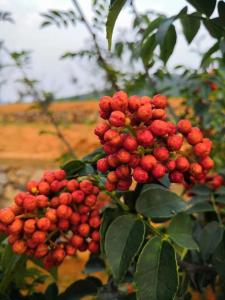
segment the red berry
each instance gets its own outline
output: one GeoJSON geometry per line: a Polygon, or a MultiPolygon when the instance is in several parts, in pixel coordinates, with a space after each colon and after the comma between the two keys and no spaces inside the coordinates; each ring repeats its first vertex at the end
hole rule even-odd
{"type": "Polygon", "coordinates": [[[125,114],[123,112],[119,111],[113,111],[110,116],[109,121],[111,125],[117,127],[121,127],[125,126],[126,121],[125,114]]]}
{"type": "Polygon", "coordinates": [[[103,158],[97,161],[97,167],[98,171],[103,172],[101,173],[106,173],[108,171],[109,167],[108,161],[107,158],[103,158]]]}
{"type": "Polygon", "coordinates": [[[174,183],[182,183],[184,179],[183,175],[184,174],[178,171],[172,171],[169,175],[170,181],[174,183]]]}
{"type": "Polygon", "coordinates": [[[151,145],[152,145],[152,144],[154,140],[154,138],[152,134],[149,130],[145,129],[141,130],[143,129],[137,131],[137,140],[138,144],[142,146],[147,147],[151,145]]]}
{"type": "Polygon", "coordinates": [[[128,178],[131,174],[131,170],[129,166],[125,165],[119,165],[121,166],[117,167],[115,172],[117,177],[117,182],[119,177],[119,179],[124,179],[128,178]]]}
{"type": "Polygon", "coordinates": [[[146,155],[142,157],[140,161],[140,166],[144,169],[142,170],[148,171],[152,170],[152,169],[156,164],[157,162],[154,156],[152,155],[146,155]]]}
{"type": "Polygon", "coordinates": [[[95,217],[91,217],[89,220],[89,223],[91,227],[96,229],[100,227],[101,223],[101,220],[99,216],[93,216],[95,217]]]}
{"type": "Polygon", "coordinates": [[[38,191],[38,187],[37,189],[38,185],[38,182],[34,180],[28,182],[26,187],[29,192],[33,194],[36,194],[38,191]]]}
{"type": "Polygon", "coordinates": [[[66,254],[69,256],[73,256],[76,252],[76,248],[70,245],[66,245],[66,254]]]}
{"type": "Polygon", "coordinates": [[[38,185],[38,189],[40,194],[46,195],[48,194],[50,190],[50,186],[49,183],[45,181],[41,181],[38,185]]]}
{"type": "Polygon", "coordinates": [[[145,183],[149,181],[149,176],[147,172],[143,169],[139,167],[136,167],[133,172],[133,174],[134,180],[135,180],[140,183],[145,183]]]}
{"type": "Polygon", "coordinates": [[[194,145],[201,142],[203,138],[202,132],[201,132],[199,128],[193,127],[195,128],[192,128],[190,132],[189,132],[187,136],[187,141],[190,143],[188,144],[194,145]]]}
{"type": "Polygon", "coordinates": [[[40,218],[37,222],[37,227],[42,231],[48,231],[51,225],[51,223],[49,219],[45,217],[40,218]]]}
{"type": "Polygon", "coordinates": [[[140,159],[138,155],[136,154],[132,154],[130,160],[129,165],[131,168],[135,168],[139,165],[140,159]]]}
{"type": "Polygon", "coordinates": [[[51,191],[56,193],[59,192],[62,186],[61,187],[61,182],[57,180],[53,181],[50,185],[50,187],[51,191]]]}
{"type": "Polygon", "coordinates": [[[72,192],[79,188],[79,184],[77,180],[75,179],[71,179],[73,180],[69,180],[67,184],[67,190],[70,192],[72,192]]]}
{"type": "Polygon", "coordinates": [[[210,151],[208,149],[207,145],[204,143],[203,142],[196,144],[194,147],[194,151],[195,155],[201,158],[202,158],[209,155],[210,151]]]}
{"type": "Polygon", "coordinates": [[[10,234],[8,237],[8,243],[11,245],[13,245],[16,241],[20,239],[20,235],[18,234],[10,234]]]}
{"type": "Polygon", "coordinates": [[[43,243],[46,241],[47,237],[46,233],[42,231],[35,231],[32,236],[32,238],[33,242],[38,244],[43,243]]]}
{"type": "Polygon", "coordinates": [[[172,151],[176,151],[180,150],[181,147],[183,143],[183,140],[182,136],[178,135],[172,135],[168,137],[167,140],[167,144],[170,150],[172,151]]]}
{"type": "Polygon", "coordinates": [[[151,123],[150,128],[151,132],[156,136],[163,136],[167,134],[168,133],[168,129],[167,122],[160,120],[155,120],[151,123]]]}
{"type": "Polygon", "coordinates": [[[56,208],[60,205],[59,198],[57,197],[53,197],[50,202],[50,207],[55,208],[56,208]]]}
{"type": "Polygon", "coordinates": [[[83,202],[83,201],[85,197],[85,196],[84,192],[80,190],[77,190],[72,193],[72,198],[75,203],[79,203],[83,202]]]}
{"type": "Polygon", "coordinates": [[[51,208],[49,209],[48,210],[45,215],[45,217],[49,219],[52,223],[55,223],[57,220],[57,216],[56,209],[51,208]]]}
{"type": "Polygon", "coordinates": [[[55,264],[58,265],[62,263],[64,259],[66,254],[64,250],[60,248],[58,248],[54,250],[52,254],[52,258],[55,264]]]}
{"type": "Polygon", "coordinates": [[[151,102],[156,108],[162,109],[166,108],[167,104],[167,98],[165,96],[158,94],[154,96],[151,102]]]}
{"type": "Polygon", "coordinates": [[[105,189],[110,192],[114,191],[115,189],[116,191],[116,184],[111,182],[108,180],[106,180],[105,185],[105,189]]]}
{"type": "Polygon", "coordinates": [[[175,125],[171,122],[167,122],[167,125],[168,129],[167,127],[168,135],[172,135],[176,134],[176,132],[177,130],[175,125]]]}
{"type": "Polygon", "coordinates": [[[153,154],[157,160],[161,161],[165,161],[169,159],[169,153],[168,149],[164,147],[159,147],[161,148],[155,148],[153,152],[153,154]]]}
{"type": "Polygon", "coordinates": [[[109,172],[107,176],[107,180],[111,182],[111,183],[115,183],[118,182],[119,179],[116,173],[116,171],[112,171],[110,172],[109,172]]]}
{"type": "Polygon", "coordinates": [[[49,171],[45,171],[43,175],[43,180],[48,182],[50,185],[55,179],[55,177],[54,172],[49,171]]]}
{"type": "Polygon", "coordinates": [[[36,229],[36,221],[33,219],[29,219],[24,222],[24,227],[23,229],[25,233],[30,234],[34,233],[36,229]]]}
{"type": "Polygon", "coordinates": [[[92,253],[98,253],[99,251],[99,244],[93,241],[91,241],[88,245],[88,250],[92,253]]]}
{"type": "Polygon", "coordinates": [[[190,171],[191,173],[194,177],[200,175],[202,172],[202,167],[199,163],[193,162],[195,163],[191,163],[190,167],[190,171]]]}
{"type": "Polygon", "coordinates": [[[116,154],[112,154],[111,156],[110,154],[107,158],[107,161],[110,167],[114,168],[118,166],[120,163],[118,159],[116,154]]]}
{"type": "Polygon", "coordinates": [[[84,242],[84,238],[79,235],[73,235],[70,240],[70,243],[76,248],[78,248],[82,246],[84,242]]]}
{"type": "Polygon", "coordinates": [[[45,256],[46,256],[49,251],[48,246],[45,244],[39,244],[36,249],[34,254],[36,258],[41,258],[45,256]]]}
{"type": "Polygon", "coordinates": [[[105,132],[110,128],[108,124],[106,123],[101,123],[97,125],[94,132],[98,137],[103,137],[105,132]]]}
{"type": "Polygon", "coordinates": [[[174,170],[176,165],[175,160],[169,160],[166,165],[166,166],[169,171],[173,171],[174,170]]]}
{"type": "Polygon", "coordinates": [[[68,205],[71,204],[72,200],[72,195],[70,193],[64,192],[60,194],[59,199],[60,204],[68,205]]]}
{"type": "Polygon", "coordinates": [[[86,194],[91,194],[93,191],[93,185],[91,181],[87,180],[82,180],[84,181],[80,182],[80,189],[86,194]]]}
{"type": "Polygon", "coordinates": [[[159,163],[158,163],[153,167],[152,174],[155,178],[160,178],[164,176],[166,172],[166,170],[165,166],[159,163]]]}
{"type": "Polygon", "coordinates": [[[27,246],[25,242],[26,241],[21,240],[17,240],[17,242],[16,240],[12,247],[14,253],[18,254],[19,255],[24,254],[26,252],[27,246]]]}
{"type": "Polygon", "coordinates": [[[129,152],[123,149],[121,149],[117,152],[116,156],[118,160],[122,163],[129,163],[130,159],[131,156],[129,152]]]}
{"type": "Polygon", "coordinates": [[[150,104],[146,104],[144,105],[139,107],[137,111],[137,116],[141,121],[145,122],[149,120],[150,118],[151,120],[152,114],[152,108],[150,104]]]}
{"type": "Polygon", "coordinates": [[[151,102],[151,98],[147,96],[142,96],[140,100],[141,105],[150,104],[151,102]]]}
{"type": "Polygon", "coordinates": [[[132,179],[130,178],[128,178],[125,180],[122,179],[118,181],[117,185],[117,189],[121,191],[125,191],[128,190],[132,183],[132,179]]]}
{"type": "Polygon", "coordinates": [[[93,231],[91,235],[92,240],[96,242],[99,242],[100,240],[100,235],[99,231],[93,231]]]}
{"type": "Polygon", "coordinates": [[[190,166],[190,164],[187,158],[183,156],[181,156],[177,158],[176,161],[176,169],[180,171],[184,172],[188,170],[190,166]]]}
{"type": "Polygon", "coordinates": [[[104,141],[108,143],[109,145],[114,146],[119,146],[121,143],[121,138],[118,132],[112,129],[109,129],[109,130],[105,132],[104,137],[104,141]]]}
{"type": "Polygon", "coordinates": [[[36,197],[36,202],[38,207],[40,208],[44,208],[48,206],[49,202],[48,196],[47,198],[45,195],[39,195],[37,196],[36,197]]]}
{"type": "Polygon", "coordinates": [[[140,97],[138,96],[132,96],[129,98],[128,105],[130,112],[133,112],[137,111],[141,104],[140,101],[140,97]]]}
{"type": "Polygon", "coordinates": [[[92,195],[89,195],[86,197],[84,202],[86,206],[87,206],[91,207],[95,205],[97,198],[95,195],[91,194],[92,195]]]}
{"type": "Polygon", "coordinates": [[[179,121],[177,125],[178,131],[183,134],[185,135],[189,133],[191,131],[192,127],[191,122],[189,120],[183,119],[179,121]]]}
{"type": "Polygon", "coordinates": [[[70,218],[70,222],[71,224],[76,225],[80,223],[81,217],[79,213],[75,212],[73,212],[70,218]]]}
{"type": "Polygon", "coordinates": [[[69,229],[70,225],[69,221],[67,220],[69,219],[60,219],[57,224],[57,228],[61,230],[62,231],[67,231],[69,229]]]}
{"type": "Polygon", "coordinates": [[[214,162],[211,158],[207,156],[208,157],[204,157],[200,162],[200,163],[203,168],[203,169],[208,170],[212,169],[214,166],[214,162]]]}
{"type": "Polygon", "coordinates": [[[37,201],[36,197],[32,196],[33,195],[29,195],[25,197],[23,201],[23,206],[26,211],[30,212],[34,211],[37,207],[37,201]]]}
{"type": "Polygon", "coordinates": [[[113,96],[111,102],[111,106],[114,111],[121,111],[125,112],[128,107],[128,97],[126,93],[122,91],[118,91],[120,92],[116,92],[113,96]]]}
{"type": "Polygon", "coordinates": [[[11,234],[18,234],[22,231],[23,227],[23,221],[20,219],[15,219],[8,227],[8,233],[11,234]]]}
{"type": "Polygon", "coordinates": [[[105,96],[104,96],[100,99],[99,104],[100,109],[106,112],[109,112],[111,109],[111,97],[105,96]]]}
{"type": "Polygon", "coordinates": [[[65,179],[66,177],[66,172],[63,170],[56,170],[55,172],[54,170],[54,175],[56,179],[57,180],[61,181],[65,179]]]}
{"type": "Polygon", "coordinates": [[[58,219],[59,218],[66,219],[70,217],[70,211],[68,206],[64,205],[60,205],[57,209],[56,211],[58,219]]]}
{"type": "Polygon", "coordinates": [[[163,119],[166,115],[166,113],[164,109],[153,109],[152,112],[152,118],[155,119],[163,119]]]}
{"type": "Polygon", "coordinates": [[[131,135],[127,135],[123,143],[123,147],[128,151],[131,152],[136,151],[136,150],[138,146],[136,139],[132,136],[131,135]]]}
{"type": "Polygon", "coordinates": [[[19,206],[23,206],[23,202],[24,198],[28,195],[26,193],[22,192],[18,193],[15,197],[15,199],[14,199],[16,204],[19,206]]]}
{"type": "Polygon", "coordinates": [[[83,237],[87,237],[88,236],[90,231],[90,227],[89,224],[84,223],[79,225],[78,230],[79,234],[83,237]]]}
{"type": "Polygon", "coordinates": [[[15,217],[15,215],[11,208],[4,208],[0,210],[0,221],[4,224],[8,225],[12,223],[14,221],[15,217]]]}

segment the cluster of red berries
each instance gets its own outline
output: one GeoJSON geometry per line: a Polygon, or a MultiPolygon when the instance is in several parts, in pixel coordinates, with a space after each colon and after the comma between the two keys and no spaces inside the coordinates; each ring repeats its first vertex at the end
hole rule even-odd
{"type": "Polygon", "coordinates": [[[132,179],[139,183],[147,183],[153,180],[162,178],[165,174],[169,174],[170,181],[175,183],[194,182],[204,182],[207,174],[214,165],[213,161],[209,156],[212,147],[212,143],[209,139],[205,138],[199,128],[193,127],[189,120],[180,120],[176,126],[171,122],[167,121],[166,109],[167,103],[167,98],[162,95],[156,95],[152,98],[145,96],[141,97],[132,95],[129,99],[125,92],[119,91],[111,97],[107,96],[102,97],[99,103],[100,111],[100,115],[105,121],[99,124],[95,129],[95,134],[98,136],[107,157],[100,159],[97,163],[97,169],[101,172],[107,174],[107,178],[105,186],[108,191],[119,190],[128,190],[132,183],[132,179]]]}
{"type": "Polygon", "coordinates": [[[88,250],[93,253],[99,252],[100,235],[99,230],[101,222],[100,213],[98,207],[98,198],[100,194],[99,188],[94,185],[91,181],[86,179],[79,181],[75,179],[67,180],[65,171],[61,170],[57,170],[52,172],[46,171],[40,181],[30,181],[27,185],[27,192],[21,192],[15,196],[15,202],[12,206],[0,210],[0,232],[7,234],[9,243],[15,253],[30,255],[42,260],[46,268],[61,264],[64,259],[67,255],[74,255],[77,250],[82,251],[88,250]]]}

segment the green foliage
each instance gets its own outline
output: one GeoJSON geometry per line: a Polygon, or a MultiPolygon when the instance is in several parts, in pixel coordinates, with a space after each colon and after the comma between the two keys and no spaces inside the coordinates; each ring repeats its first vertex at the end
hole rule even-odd
{"type": "Polygon", "coordinates": [[[175,256],[175,252],[173,248],[169,242],[156,237],[147,242],[142,251],[140,255],[137,263],[137,267],[135,275],[135,280],[137,287],[137,299],[142,300],[170,300],[174,299],[178,286],[178,276],[177,265],[175,256]]]}
{"type": "Polygon", "coordinates": [[[167,190],[159,185],[154,185],[148,184],[143,190],[137,200],[136,207],[137,211],[145,216],[149,218],[161,220],[170,218],[180,212],[185,210],[186,206],[185,202],[179,197],[174,193],[167,190]]]}
{"type": "Polygon", "coordinates": [[[112,222],[107,231],[105,239],[105,249],[107,260],[108,261],[114,277],[119,282],[124,276],[129,266],[138,252],[143,242],[145,233],[145,226],[142,220],[140,220],[131,215],[124,215],[118,217],[112,222]]]}
{"type": "Polygon", "coordinates": [[[59,10],[49,10],[48,13],[42,13],[41,16],[46,20],[42,22],[41,26],[42,28],[51,25],[55,25],[59,27],[63,27],[61,26],[68,27],[70,24],[75,25],[76,25],[77,17],[74,11],[72,10],[65,11],[59,10]]]}

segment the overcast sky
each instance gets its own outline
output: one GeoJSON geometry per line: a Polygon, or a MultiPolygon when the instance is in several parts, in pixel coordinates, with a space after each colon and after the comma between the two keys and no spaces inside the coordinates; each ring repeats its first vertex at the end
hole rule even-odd
{"type": "MultiPolygon", "coordinates": [[[[8,48],[14,51],[24,49],[33,50],[33,62],[32,71],[34,76],[40,79],[44,88],[54,91],[58,96],[68,96],[85,92],[91,85],[98,86],[95,77],[87,79],[87,74],[91,74],[84,70],[90,66],[65,60],[61,62],[58,58],[66,51],[76,51],[82,48],[84,44],[88,39],[88,33],[83,25],[79,25],[75,28],[61,29],[51,26],[45,29],[40,29],[40,24],[42,20],[40,13],[45,12],[49,9],[62,9],[64,10],[73,8],[71,0],[0,0],[0,10],[11,12],[16,23],[15,25],[5,22],[0,24],[0,40],[4,40],[8,48]],[[79,85],[73,86],[70,81],[72,76],[79,77],[79,85]],[[88,80],[89,86],[86,85],[88,80]]],[[[136,0],[136,6],[139,12],[143,12],[147,9],[151,9],[171,15],[176,13],[187,4],[185,0],[160,0],[154,1],[136,0]]],[[[191,67],[197,67],[199,63],[199,59],[197,54],[190,50],[195,47],[188,47],[184,39],[179,37],[179,42],[169,63],[170,68],[182,62],[191,67]]],[[[16,88],[12,81],[12,73],[8,72],[9,83],[3,86],[0,92],[0,102],[5,101],[14,101],[16,98],[16,88]]],[[[127,28],[131,21],[131,17],[129,13],[129,9],[125,9],[121,14],[116,25],[115,32],[122,28],[127,28]]],[[[85,12],[90,22],[93,16],[91,8],[91,0],[79,0],[80,4],[85,12]]],[[[208,36],[204,40],[204,45],[200,44],[202,48],[207,48],[211,45],[212,41],[208,36]]],[[[197,42],[204,34],[203,30],[196,38],[197,42]]]]}

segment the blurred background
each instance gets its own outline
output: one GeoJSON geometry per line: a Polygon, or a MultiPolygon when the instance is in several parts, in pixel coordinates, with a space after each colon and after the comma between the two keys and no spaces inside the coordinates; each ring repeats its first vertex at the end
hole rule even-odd
{"type": "MultiPolygon", "coordinates": [[[[104,94],[110,94],[119,89],[124,89],[130,94],[150,95],[160,92],[172,97],[170,113],[174,121],[179,116],[189,116],[195,123],[209,130],[219,132],[224,129],[221,124],[225,113],[220,111],[224,103],[220,88],[224,87],[224,73],[220,67],[223,63],[223,57],[215,43],[222,40],[218,32],[213,32],[211,27],[199,19],[188,19],[199,12],[185,0],[173,0],[169,6],[167,1],[160,0],[149,3],[143,0],[137,1],[128,1],[117,22],[111,51],[109,51],[106,36],[106,22],[110,1],[100,0],[81,1],[71,0],[54,1],[50,0],[12,1],[0,0],[0,7],[0,140],[0,187],[1,205],[9,203],[16,191],[21,188],[30,177],[38,178],[43,168],[52,168],[75,156],[81,157],[95,148],[99,144],[92,133],[97,120],[98,110],[97,99],[104,94]],[[154,38],[155,31],[165,20],[173,20],[174,25],[170,26],[163,46],[156,46],[154,38]],[[213,92],[213,98],[218,97],[217,108],[208,99],[213,92]],[[215,122],[215,113],[219,114],[215,122]]],[[[211,18],[218,18],[218,11],[213,11],[211,18]]]]}

